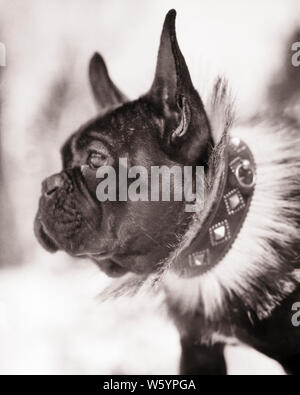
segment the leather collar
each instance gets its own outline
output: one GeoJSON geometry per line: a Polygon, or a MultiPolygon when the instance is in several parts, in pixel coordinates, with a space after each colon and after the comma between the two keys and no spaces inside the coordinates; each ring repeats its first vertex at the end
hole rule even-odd
{"type": "Polygon", "coordinates": [[[252,154],[249,148],[243,141],[238,138],[231,138],[225,155],[227,163],[223,172],[216,200],[212,205],[206,219],[191,243],[180,253],[176,256],[173,267],[181,276],[190,278],[203,274],[211,269],[219,263],[224,257],[230,249],[241,229],[245,220],[252,198],[255,186],[256,174],[255,162],[252,154]]]}

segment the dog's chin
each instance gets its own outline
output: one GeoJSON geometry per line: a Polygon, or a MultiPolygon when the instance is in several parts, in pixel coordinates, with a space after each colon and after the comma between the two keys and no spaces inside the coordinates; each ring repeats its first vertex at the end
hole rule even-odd
{"type": "Polygon", "coordinates": [[[59,248],[53,237],[52,237],[46,229],[46,228],[42,223],[38,217],[37,217],[34,224],[34,232],[39,242],[48,252],[53,253],[58,252],[59,248]]]}
{"type": "Polygon", "coordinates": [[[126,268],[122,266],[112,258],[108,258],[100,261],[95,258],[91,258],[103,272],[110,277],[115,278],[120,277],[124,275],[130,271],[126,268]]]}
{"type": "Polygon", "coordinates": [[[102,271],[111,277],[120,277],[130,272],[131,273],[139,275],[149,275],[157,270],[157,265],[151,267],[147,259],[146,254],[145,256],[136,252],[132,252],[127,251],[122,253],[110,252],[95,253],[85,254],[85,256],[93,260],[102,271]]]}

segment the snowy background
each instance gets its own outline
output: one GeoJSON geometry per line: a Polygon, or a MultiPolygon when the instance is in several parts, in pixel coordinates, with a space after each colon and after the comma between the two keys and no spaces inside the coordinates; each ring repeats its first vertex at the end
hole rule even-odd
{"type": "MultiPolygon", "coordinates": [[[[177,372],[180,352],[178,336],[173,326],[165,316],[156,310],[149,299],[124,300],[108,304],[99,304],[94,298],[110,281],[88,261],[74,261],[63,253],[51,255],[42,250],[33,236],[33,220],[37,207],[41,181],[48,175],[60,170],[59,147],[71,132],[96,113],[88,87],[87,70],[89,59],[96,50],[105,57],[113,80],[128,96],[134,99],[149,89],[153,76],[160,34],[165,14],[171,7],[177,10],[177,31],[179,43],[187,61],[195,84],[204,96],[209,81],[219,72],[225,73],[229,79],[235,96],[239,117],[249,116],[264,107],[267,87],[280,67],[286,40],[300,24],[300,5],[298,0],[187,0],[183,1],[155,0],[51,0],[0,0],[0,41],[7,46],[6,68],[0,68],[1,169],[0,297],[0,373],[139,374],[173,374],[177,372]]],[[[254,351],[241,347],[228,347],[226,354],[231,374],[282,374],[279,366],[254,351]]]]}

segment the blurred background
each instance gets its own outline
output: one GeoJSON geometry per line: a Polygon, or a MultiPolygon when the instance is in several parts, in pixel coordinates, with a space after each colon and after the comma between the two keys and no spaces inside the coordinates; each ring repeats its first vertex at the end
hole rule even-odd
{"type": "MultiPolygon", "coordinates": [[[[33,221],[37,209],[41,180],[61,168],[59,149],[66,138],[81,124],[96,114],[88,86],[87,71],[89,59],[98,50],[105,58],[113,80],[132,100],[148,90],[153,78],[160,34],[165,14],[171,7],[177,10],[177,31],[179,43],[190,69],[193,80],[204,99],[216,74],[223,73],[228,77],[235,98],[238,117],[246,118],[265,108],[270,83],[275,85],[285,55],[290,50],[289,39],[300,24],[300,0],[150,0],[51,0],[0,0],[0,41],[6,45],[6,67],[0,67],[0,126],[1,130],[0,209],[0,374],[52,373],[85,374],[177,374],[180,351],[177,333],[172,324],[146,297],[135,300],[125,300],[101,305],[94,298],[110,281],[90,262],[73,260],[63,253],[50,255],[37,244],[33,234],[33,221]]],[[[252,350],[241,347],[227,347],[226,354],[231,374],[282,374],[281,367],[252,350]]]]}

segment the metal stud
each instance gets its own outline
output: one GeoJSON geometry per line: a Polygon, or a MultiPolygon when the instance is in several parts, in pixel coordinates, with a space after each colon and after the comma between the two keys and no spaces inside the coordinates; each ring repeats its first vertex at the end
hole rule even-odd
{"type": "Polygon", "coordinates": [[[246,160],[244,160],[236,167],[235,172],[236,178],[241,187],[246,189],[250,189],[254,187],[255,183],[255,173],[253,168],[251,165],[250,161],[246,160]]]}
{"type": "Polygon", "coordinates": [[[237,137],[233,137],[232,139],[231,137],[230,143],[233,149],[238,153],[239,153],[245,150],[246,148],[245,144],[237,137]]]}
{"type": "Polygon", "coordinates": [[[206,250],[194,253],[189,256],[189,265],[192,267],[202,267],[208,264],[208,253],[209,253],[208,249],[206,250]]]}
{"type": "Polygon", "coordinates": [[[251,167],[250,161],[248,160],[243,160],[242,162],[242,166],[244,170],[249,170],[251,167]]]}
{"type": "Polygon", "coordinates": [[[209,231],[210,235],[210,239],[212,246],[215,246],[223,243],[231,239],[231,234],[228,222],[229,221],[225,220],[223,221],[218,223],[211,227],[209,231]]]}
{"type": "Polygon", "coordinates": [[[240,191],[236,188],[231,191],[224,196],[224,198],[226,209],[229,215],[233,215],[241,210],[245,208],[245,202],[242,195],[240,191]]]}
{"type": "Polygon", "coordinates": [[[237,137],[233,137],[232,139],[231,137],[231,143],[234,147],[238,147],[240,144],[241,140],[237,137]]]}

